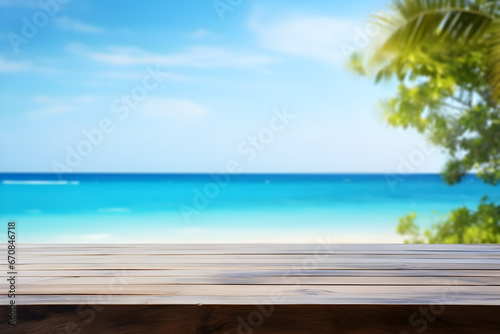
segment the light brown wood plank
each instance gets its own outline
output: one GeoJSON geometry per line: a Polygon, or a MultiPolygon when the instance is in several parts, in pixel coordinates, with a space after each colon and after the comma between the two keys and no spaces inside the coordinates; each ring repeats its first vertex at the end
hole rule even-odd
{"type": "Polygon", "coordinates": [[[177,297],[220,297],[224,296],[233,298],[246,297],[269,297],[274,295],[293,296],[328,296],[332,300],[339,295],[355,298],[365,298],[370,295],[374,303],[379,300],[408,298],[413,299],[423,296],[434,296],[436,302],[444,302],[453,301],[463,295],[482,297],[486,296],[490,299],[500,300],[500,286],[459,286],[451,284],[447,286],[374,286],[361,285],[357,286],[329,285],[225,285],[222,284],[208,287],[206,285],[132,285],[133,280],[125,279],[108,284],[66,285],[52,284],[40,285],[24,284],[18,293],[24,295],[97,295],[102,294],[143,295],[165,295],[177,297]]]}
{"type": "MultiPolygon", "coordinates": [[[[253,285],[257,284],[268,285],[305,284],[306,285],[381,285],[396,286],[400,285],[441,286],[458,285],[495,286],[500,286],[500,279],[493,277],[448,277],[444,278],[430,277],[378,277],[368,276],[358,277],[354,276],[348,277],[320,277],[298,276],[291,277],[287,276],[248,276],[244,277],[232,276],[199,276],[156,277],[146,276],[141,277],[127,276],[119,276],[129,284],[136,285],[163,285],[167,284],[174,285],[185,284],[203,285],[218,285],[223,284],[246,285],[253,285]]],[[[73,285],[77,288],[80,285],[103,285],[110,284],[112,277],[24,277],[22,276],[18,279],[24,288],[29,285],[53,285],[58,284],[69,285],[73,285]]],[[[7,284],[0,284],[0,290],[8,290],[7,284]]]]}
{"type": "MultiPolygon", "coordinates": [[[[57,295],[19,295],[17,299],[18,305],[63,305],[96,304],[106,305],[119,304],[145,304],[168,305],[265,305],[273,304],[278,305],[356,305],[360,304],[367,305],[427,305],[431,304],[452,305],[499,305],[499,296],[490,294],[485,291],[471,291],[461,294],[456,298],[445,300],[439,299],[440,291],[428,291],[424,294],[420,290],[413,295],[391,294],[380,292],[357,294],[337,292],[331,295],[319,295],[309,294],[297,296],[271,296],[267,295],[257,296],[191,296],[147,295],[116,295],[103,293],[96,295],[71,295],[67,294],[57,295]]],[[[0,304],[6,305],[7,297],[3,295],[0,298],[0,304]]]]}
{"type": "Polygon", "coordinates": [[[352,270],[348,269],[344,270],[307,270],[301,268],[297,270],[267,270],[263,269],[251,270],[206,270],[202,269],[190,270],[165,270],[161,269],[155,270],[97,270],[93,269],[87,270],[36,270],[30,271],[18,270],[19,277],[80,277],[95,276],[104,277],[121,276],[146,277],[174,277],[178,276],[191,277],[205,276],[240,277],[257,277],[280,276],[295,277],[299,276],[314,277],[339,277],[350,276],[391,277],[496,277],[500,276],[500,270],[392,270],[372,270],[366,269],[352,270]]]}
{"type": "MultiPolygon", "coordinates": [[[[21,245],[16,255],[17,285],[18,301],[36,304],[51,300],[56,303],[80,302],[83,295],[89,298],[109,297],[109,303],[229,304],[256,303],[255,299],[268,299],[277,294],[284,296],[284,300],[275,304],[355,304],[362,303],[386,305],[434,302],[449,304],[500,305],[500,247],[496,245],[272,245],[21,245]]],[[[0,282],[0,289],[7,290],[7,280],[0,282]]],[[[6,258],[0,260],[0,265],[6,265],[6,258]]],[[[4,294],[0,302],[7,303],[7,299],[4,294]]]]}
{"type": "MultiPolygon", "coordinates": [[[[301,264],[259,263],[242,263],[233,262],[229,263],[193,263],[189,264],[181,263],[174,264],[144,263],[117,264],[113,263],[79,264],[67,264],[63,263],[43,264],[21,264],[17,265],[17,269],[22,271],[35,270],[90,270],[97,269],[104,270],[108,269],[129,270],[149,270],[172,269],[197,270],[201,269],[210,270],[233,270],[237,269],[256,270],[281,270],[298,271],[303,268],[301,264]]],[[[370,270],[375,269],[380,270],[384,269],[391,270],[438,270],[442,269],[451,270],[500,270],[500,264],[494,263],[443,263],[439,262],[427,263],[411,263],[383,262],[373,263],[369,261],[363,263],[317,263],[314,268],[319,270],[332,269],[365,269],[370,270]]]]}
{"type": "Polygon", "coordinates": [[[159,253],[174,254],[305,254],[312,255],[322,253],[340,253],[345,252],[363,254],[380,254],[384,253],[391,254],[430,253],[470,252],[487,253],[500,252],[500,245],[425,245],[419,244],[413,245],[391,244],[339,244],[341,245],[322,243],[320,239],[318,244],[208,244],[204,245],[194,244],[173,244],[169,245],[159,244],[134,244],[130,245],[116,244],[59,244],[55,245],[49,244],[18,244],[19,252],[28,251],[43,253],[61,254],[65,251],[74,253],[91,252],[105,254],[116,252],[126,254],[155,254],[159,253]]]}
{"type": "MultiPolygon", "coordinates": [[[[22,255],[19,259],[24,263],[53,263],[57,261],[68,263],[86,263],[84,262],[97,263],[100,261],[128,261],[133,260],[163,263],[170,262],[184,262],[189,263],[199,261],[215,261],[220,260],[225,261],[231,259],[240,261],[281,262],[285,261],[288,263],[306,261],[313,259],[320,261],[325,261],[329,259],[349,261],[366,261],[366,259],[403,261],[408,260],[412,261],[416,260],[435,261],[461,261],[465,258],[469,261],[475,261],[479,262],[486,261],[499,261],[497,253],[485,254],[470,253],[470,254],[402,254],[320,254],[316,255],[280,254],[190,254],[91,254],[84,255],[80,254],[41,254],[37,253],[29,254],[22,253],[22,255]]],[[[2,260],[3,264],[7,264],[6,260],[2,260]]]]}

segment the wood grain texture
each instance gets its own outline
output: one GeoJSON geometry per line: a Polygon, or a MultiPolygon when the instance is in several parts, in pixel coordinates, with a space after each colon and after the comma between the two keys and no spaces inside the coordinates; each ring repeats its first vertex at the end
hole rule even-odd
{"type": "MultiPolygon", "coordinates": [[[[128,245],[96,245],[92,244],[30,245],[20,244],[16,252],[17,290],[17,302],[23,305],[56,305],[98,303],[114,304],[229,305],[266,304],[276,295],[273,305],[339,305],[350,304],[383,305],[437,304],[442,305],[500,305],[500,245],[337,245],[329,244],[307,245],[266,244],[260,245],[190,245],[184,244],[174,245],[146,244],[128,245]]],[[[0,290],[8,291],[7,280],[1,279],[0,290]]],[[[0,305],[9,303],[7,295],[1,294],[0,305]]],[[[1,257],[0,266],[7,267],[6,257],[1,257]]]]}
{"type": "Polygon", "coordinates": [[[497,334],[500,330],[500,307],[470,306],[447,306],[439,311],[437,315],[431,314],[429,305],[415,305],[369,306],[365,305],[339,306],[326,305],[280,306],[267,305],[257,306],[190,306],[168,305],[155,306],[147,305],[106,305],[96,308],[86,305],[67,305],[63,306],[19,306],[18,311],[18,326],[12,327],[0,321],[0,332],[7,334],[60,334],[64,333],[97,334],[228,334],[383,334],[387,333],[404,334],[497,334]]]}

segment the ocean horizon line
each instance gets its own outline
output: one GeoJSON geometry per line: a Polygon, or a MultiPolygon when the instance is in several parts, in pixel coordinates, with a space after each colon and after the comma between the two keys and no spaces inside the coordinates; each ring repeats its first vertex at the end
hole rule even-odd
{"type": "MultiPolygon", "coordinates": [[[[0,176],[5,175],[27,175],[25,174],[34,175],[222,175],[226,174],[235,175],[310,175],[441,175],[441,172],[421,172],[417,173],[407,172],[403,173],[399,172],[324,172],[69,172],[65,173],[45,172],[0,172],[0,176]]],[[[468,173],[465,175],[477,175],[474,173],[468,173]]]]}

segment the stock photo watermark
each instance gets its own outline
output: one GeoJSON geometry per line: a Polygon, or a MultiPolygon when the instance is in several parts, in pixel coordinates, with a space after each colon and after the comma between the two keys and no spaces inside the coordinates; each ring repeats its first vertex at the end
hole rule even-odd
{"type": "Polygon", "coordinates": [[[64,330],[56,332],[50,332],[47,334],[70,334],[83,333],[82,329],[96,319],[98,313],[102,312],[104,309],[104,305],[110,300],[112,295],[121,293],[133,278],[129,276],[125,277],[124,274],[124,270],[119,271],[121,272],[116,273],[110,278],[106,288],[101,290],[97,296],[87,297],[88,301],[77,306],[76,312],[77,316],[77,321],[69,321],[64,325],[64,330]]]}
{"type": "MultiPolygon", "coordinates": [[[[287,297],[282,288],[277,287],[265,300],[261,301],[256,300],[253,305],[257,308],[244,317],[240,316],[236,319],[238,324],[237,331],[238,334],[252,334],[255,330],[263,325],[266,320],[274,314],[275,309],[275,305],[286,303],[287,297]]],[[[339,247],[327,241],[319,240],[319,244],[315,248],[313,257],[303,259],[301,264],[296,266],[286,274],[282,275],[283,284],[289,286],[291,285],[299,289],[303,282],[304,277],[308,277],[308,271],[317,269],[319,264],[329,259],[339,247]]],[[[225,334],[229,334],[226,330],[225,334]]]]}
{"type": "Polygon", "coordinates": [[[8,291],[7,297],[9,298],[8,311],[8,323],[13,326],[15,326],[17,322],[16,288],[17,274],[16,267],[17,263],[16,252],[16,221],[9,221],[7,224],[7,255],[8,269],[7,273],[8,291]]]}
{"type": "Polygon", "coordinates": [[[396,188],[399,183],[404,183],[410,176],[415,174],[421,166],[438,151],[437,147],[432,145],[428,143],[423,140],[418,140],[414,142],[416,143],[417,148],[413,150],[408,154],[404,155],[400,155],[398,158],[399,162],[397,169],[397,173],[386,173],[385,176],[388,185],[392,192],[396,192],[396,188]]]}
{"type": "Polygon", "coordinates": [[[350,58],[352,54],[363,50],[367,48],[372,42],[376,38],[382,34],[383,30],[383,24],[380,20],[380,16],[388,20],[394,17],[394,14],[385,10],[380,10],[376,15],[377,19],[372,20],[365,23],[363,27],[358,26],[354,28],[354,36],[352,42],[343,42],[339,47],[341,52],[346,59],[350,58]]]}
{"type": "Polygon", "coordinates": [[[179,210],[183,219],[186,223],[190,223],[193,215],[199,215],[201,211],[209,206],[210,202],[218,196],[229,184],[232,176],[242,173],[245,163],[252,163],[259,155],[263,151],[273,142],[276,136],[287,128],[298,115],[289,112],[285,106],[281,110],[277,109],[273,110],[273,115],[270,119],[267,125],[252,135],[249,136],[237,146],[237,154],[243,158],[236,160],[231,160],[226,163],[224,171],[219,173],[210,175],[213,181],[206,183],[202,189],[197,187],[193,189],[193,198],[190,204],[183,203],[179,204],[179,210]]]}
{"type": "Polygon", "coordinates": [[[216,0],[212,2],[213,7],[221,21],[224,21],[226,13],[234,11],[235,8],[241,5],[244,1],[245,0],[216,0]]]}
{"type": "Polygon", "coordinates": [[[161,71],[157,65],[155,69],[149,66],[145,68],[147,73],[143,76],[142,83],[135,86],[126,94],[122,94],[120,97],[113,100],[110,107],[110,113],[115,119],[111,117],[104,117],[98,122],[96,127],[89,129],[83,129],[81,132],[83,138],[73,146],[66,146],[66,155],[63,162],[58,161],[54,161],[51,166],[53,171],[57,174],[60,180],[62,174],[72,172],[76,169],[83,163],[84,159],[92,154],[96,148],[103,144],[105,138],[115,131],[117,124],[116,116],[121,122],[129,117],[132,111],[136,110],[143,101],[148,97],[150,92],[158,88],[169,74],[161,71]]]}
{"type": "Polygon", "coordinates": [[[61,6],[70,2],[70,0],[41,0],[36,3],[40,9],[37,11],[29,18],[25,16],[21,17],[22,25],[19,33],[10,32],[6,35],[15,53],[19,53],[19,46],[27,44],[38,35],[39,31],[45,27],[50,21],[53,18],[61,11],[61,6]]]}
{"type": "Polygon", "coordinates": [[[433,322],[438,318],[438,316],[444,312],[446,307],[446,302],[452,300],[457,300],[465,289],[457,284],[457,281],[443,280],[438,283],[446,283],[441,293],[440,300],[434,304],[429,305],[425,307],[421,306],[418,311],[413,312],[409,317],[408,321],[414,330],[413,332],[401,331],[399,334],[423,333],[430,325],[433,322]]]}

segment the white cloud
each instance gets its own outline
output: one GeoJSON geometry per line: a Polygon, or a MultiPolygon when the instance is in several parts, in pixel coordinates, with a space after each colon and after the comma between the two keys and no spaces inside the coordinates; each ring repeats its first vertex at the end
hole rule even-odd
{"type": "Polygon", "coordinates": [[[100,27],[85,23],[65,16],[59,18],[55,21],[56,23],[59,27],[60,28],[64,30],[72,30],[77,32],[90,33],[100,33],[104,30],[100,27]]]}
{"type": "Polygon", "coordinates": [[[193,38],[194,39],[201,39],[211,35],[213,34],[209,31],[205,29],[198,29],[190,34],[189,37],[193,38]]]}
{"type": "Polygon", "coordinates": [[[51,98],[45,95],[42,95],[35,97],[35,101],[39,103],[47,103],[51,101],[51,98]]]}
{"type": "Polygon", "coordinates": [[[59,104],[48,106],[29,112],[28,115],[31,117],[37,117],[49,115],[53,115],[62,114],[74,111],[77,110],[72,105],[66,104],[62,103],[64,104],[59,104]]]}
{"type": "MultiPolygon", "coordinates": [[[[35,102],[45,104],[55,104],[66,100],[68,99],[64,99],[57,97],[52,97],[45,95],[39,95],[34,98],[35,102]]],[[[83,104],[91,103],[95,101],[95,97],[91,95],[80,95],[82,96],[71,97],[70,99],[71,101],[83,104]]]]}
{"type": "MultiPolygon", "coordinates": [[[[144,69],[116,69],[118,70],[102,71],[97,73],[99,77],[108,79],[131,80],[140,80],[144,78],[144,69]]],[[[164,76],[170,81],[174,80],[177,81],[196,81],[200,79],[198,77],[169,72],[164,76]]]]}
{"type": "Polygon", "coordinates": [[[182,99],[166,98],[150,98],[141,105],[140,112],[143,116],[150,118],[161,118],[170,119],[174,118],[179,119],[196,119],[204,116],[209,113],[209,110],[203,106],[191,101],[182,99]]]}
{"type": "Polygon", "coordinates": [[[4,58],[0,56],[0,72],[15,72],[27,69],[31,66],[31,64],[27,62],[13,62],[5,60],[4,58]]]}
{"type": "Polygon", "coordinates": [[[87,95],[78,96],[65,99],[63,98],[52,97],[41,95],[34,98],[35,102],[41,104],[40,108],[28,112],[28,116],[34,118],[46,116],[56,115],[68,113],[73,112],[79,109],[74,105],[81,105],[90,104],[96,101],[95,97],[87,95]]]}
{"type": "Polygon", "coordinates": [[[237,53],[219,48],[199,46],[192,47],[183,52],[168,54],[164,54],[148,52],[136,47],[110,47],[103,51],[97,51],[91,50],[80,44],[70,44],[67,48],[68,51],[85,56],[99,62],[111,65],[120,66],[131,66],[153,64],[167,66],[206,67],[251,67],[262,66],[274,63],[279,60],[275,57],[252,54],[237,53]]]}
{"type": "Polygon", "coordinates": [[[76,102],[80,104],[87,104],[95,102],[95,97],[90,95],[84,95],[76,98],[75,101],[76,102]]]}
{"type": "Polygon", "coordinates": [[[257,33],[259,41],[262,46],[271,50],[299,56],[311,58],[333,64],[344,64],[346,60],[341,51],[341,47],[342,43],[348,42],[353,39],[356,27],[360,24],[354,21],[328,16],[309,16],[293,17],[275,21],[263,22],[257,15],[253,15],[248,23],[248,27],[253,31],[257,33]]]}

